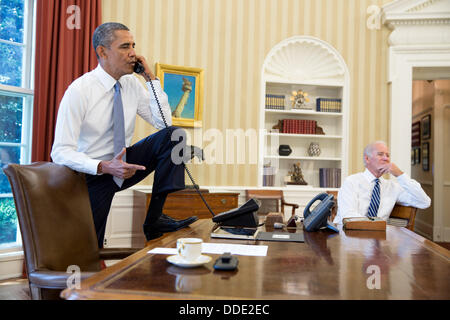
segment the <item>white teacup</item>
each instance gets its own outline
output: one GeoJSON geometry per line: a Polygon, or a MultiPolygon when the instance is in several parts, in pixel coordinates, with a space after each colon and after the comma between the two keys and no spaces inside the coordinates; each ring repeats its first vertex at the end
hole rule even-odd
{"type": "Polygon", "coordinates": [[[202,244],[203,240],[199,238],[181,238],[177,240],[177,247],[178,255],[182,257],[184,260],[189,261],[194,261],[199,257],[201,256],[202,248],[202,244]]]}

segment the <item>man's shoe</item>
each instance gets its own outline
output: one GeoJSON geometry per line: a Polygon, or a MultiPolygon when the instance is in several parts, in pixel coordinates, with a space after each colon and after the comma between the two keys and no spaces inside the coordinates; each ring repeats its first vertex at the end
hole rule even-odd
{"type": "Polygon", "coordinates": [[[165,232],[173,232],[188,226],[192,223],[198,220],[199,219],[195,216],[182,220],[177,220],[172,218],[165,215],[162,215],[157,221],[146,227],[144,227],[144,232],[147,231],[148,233],[165,232]]]}
{"type": "Polygon", "coordinates": [[[192,218],[193,219],[189,224],[199,219],[195,216],[182,220],[178,220],[171,217],[163,213],[159,219],[164,219],[162,220],[167,221],[171,223],[177,223],[185,221],[187,221],[192,218]]]}

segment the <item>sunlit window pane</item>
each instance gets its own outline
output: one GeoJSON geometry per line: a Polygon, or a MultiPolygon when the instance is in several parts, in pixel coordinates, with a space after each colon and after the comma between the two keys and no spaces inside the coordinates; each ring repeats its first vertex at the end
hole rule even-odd
{"type": "MultiPolygon", "coordinates": [[[[17,229],[17,220],[14,202],[13,198],[11,196],[11,190],[9,182],[2,169],[0,174],[0,244],[4,244],[14,242],[16,241],[17,229]]],[[[0,146],[0,154],[1,166],[2,168],[9,163],[20,163],[20,147],[10,147],[0,146]]]]}
{"type": "Polygon", "coordinates": [[[23,43],[24,25],[24,0],[0,0],[0,39],[5,40],[21,43],[23,43]]]}
{"type": "Polygon", "coordinates": [[[23,104],[24,98],[20,97],[13,97],[4,95],[0,95],[0,142],[8,142],[19,143],[21,142],[22,122],[23,104]]]}
{"type": "Polygon", "coordinates": [[[12,197],[2,197],[0,194],[0,245],[3,244],[12,243],[16,242],[17,232],[17,218],[15,208],[14,201],[12,197]]]}
{"type": "Polygon", "coordinates": [[[0,84],[22,87],[22,63],[23,47],[11,44],[5,43],[0,43],[0,84]]]}
{"type": "MultiPolygon", "coordinates": [[[[20,147],[18,147],[0,146],[0,154],[1,168],[10,163],[20,163],[20,147]]],[[[3,171],[4,170],[1,170],[0,175],[0,195],[2,194],[11,193],[11,190],[10,185],[6,176],[3,171]]]]}

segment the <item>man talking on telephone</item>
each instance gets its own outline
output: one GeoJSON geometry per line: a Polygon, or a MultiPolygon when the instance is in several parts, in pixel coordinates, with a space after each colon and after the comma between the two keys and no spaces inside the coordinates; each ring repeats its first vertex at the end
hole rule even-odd
{"type": "Polygon", "coordinates": [[[198,219],[194,216],[184,220],[175,220],[161,212],[168,194],[185,188],[183,163],[172,161],[172,149],[178,143],[183,145],[182,151],[186,143],[184,130],[171,126],[171,111],[166,93],[162,89],[159,81],[151,71],[144,57],[136,55],[134,38],[128,28],[123,24],[110,22],[101,25],[93,32],[93,45],[99,63],[97,68],[76,79],[67,89],[60,104],[55,131],[55,138],[51,154],[53,161],[85,174],[99,247],[102,247],[107,219],[113,198],[116,192],[129,188],[148,176],[151,172],[155,171],[151,200],[145,220],[143,230],[147,240],[158,238],[165,232],[171,232],[187,226],[198,219]],[[134,131],[137,114],[159,131],[130,146],[134,131]],[[147,89],[143,87],[133,73],[137,62],[145,69],[140,74],[146,81],[147,89]],[[174,131],[178,138],[171,142],[174,131]]]}
{"type": "Polygon", "coordinates": [[[384,220],[388,219],[392,210],[396,203],[407,206],[411,206],[424,209],[430,206],[431,201],[418,182],[412,179],[398,168],[395,164],[390,161],[390,154],[387,145],[382,141],[376,141],[366,146],[363,153],[363,159],[366,171],[352,175],[346,178],[338,194],[338,212],[333,222],[336,223],[342,223],[342,218],[353,217],[378,217],[384,220]],[[388,173],[396,178],[391,179],[385,179],[381,176],[388,173]]]}

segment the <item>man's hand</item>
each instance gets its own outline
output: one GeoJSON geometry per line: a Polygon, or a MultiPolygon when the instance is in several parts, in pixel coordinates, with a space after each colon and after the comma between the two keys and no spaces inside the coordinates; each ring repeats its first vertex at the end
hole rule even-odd
{"type": "Polygon", "coordinates": [[[136,57],[137,61],[141,63],[144,66],[145,70],[144,72],[140,74],[140,75],[144,77],[147,82],[148,82],[151,80],[155,80],[156,78],[154,74],[153,74],[146,61],[145,57],[136,55],[136,57]]]}
{"type": "Polygon", "coordinates": [[[393,163],[391,162],[382,166],[379,170],[382,175],[386,173],[390,173],[396,177],[404,173],[393,163]]]}
{"type": "Polygon", "coordinates": [[[126,163],[122,159],[126,152],[124,147],[121,152],[117,155],[110,161],[101,161],[101,173],[110,174],[121,179],[127,179],[131,177],[135,174],[137,170],[143,170],[147,169],[144,166],[126,163]]]}

